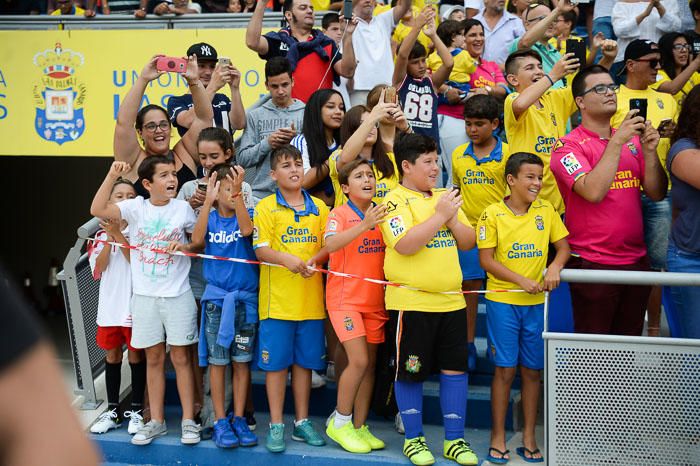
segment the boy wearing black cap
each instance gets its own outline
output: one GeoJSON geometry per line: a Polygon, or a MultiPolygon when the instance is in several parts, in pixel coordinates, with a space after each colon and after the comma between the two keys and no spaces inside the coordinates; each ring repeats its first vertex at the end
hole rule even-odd
{"type": "MultiPolygon", "coordinates": [[[[229,63],[228,65],[217,64],[217,50],[212,46],[204,42],[190,45],[185,56],[196,55],[199,69],[199,78],[204,85],[214,111],[214,126],[223,128],[232,133],[236,130],[245,128],[246,118],[239,87],[241,75],[239,70],[229,63]],[[230,85],[231,100],[225,95],[217,92],[226,84],[230,85]]],[[[177,129],[180,136],[184,135],[191,125],[195,117],[193,107],[191,93],[179,96],[172,96],[168,102],[168,113],[172,123],[177,129]]]]}

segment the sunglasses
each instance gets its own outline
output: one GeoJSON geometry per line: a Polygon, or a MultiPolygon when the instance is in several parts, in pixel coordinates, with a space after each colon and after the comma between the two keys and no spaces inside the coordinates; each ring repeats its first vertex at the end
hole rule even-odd
{"type": "Polygon", "coordinates": [[[656,58],[651,58],[653,59],[637,59],[633,61],[643,62],[647,62],[651,68],[655,68],[660,65],[660,59],[656,58]]]}

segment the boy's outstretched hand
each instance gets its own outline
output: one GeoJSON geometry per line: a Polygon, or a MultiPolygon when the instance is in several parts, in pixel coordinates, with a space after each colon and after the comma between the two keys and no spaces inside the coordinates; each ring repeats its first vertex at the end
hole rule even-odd
{"type": "Polygon", "coordinates": [[[128,163],[120,161],[116,161],[112,163],[112,164],[108,173],[108,177],[115,179],[115,180],[123,175],[127,173],[131,170],[131,167],[128,163]]]}
{"type": "Polygon", "coordinates": [[[378,225],[383,222],[387,214],[387,210],[386,205],[382,204],[377,205],[373,205],[365,212],[365,216],[362,222],[368,229],[372,229],[378,225]]]}

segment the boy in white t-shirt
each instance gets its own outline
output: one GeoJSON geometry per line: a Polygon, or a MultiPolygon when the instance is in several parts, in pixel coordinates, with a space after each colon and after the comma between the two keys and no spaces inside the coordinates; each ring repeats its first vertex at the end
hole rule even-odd
{"type": "Polygon", "coordinates": [[[91,214],[102,218],[123,219],[129,223],[131,245],[147,248],[132,253],[130,257],[133,293],[131,304],[133,326],[131,345],[136,348],[145,348],[147,360],[147,384],[152,419],[132,438],[132,444],[143,445],[151,443],[153,439],[167,433],[164,416],[165,371],[165,342],[170,346],[171,359],[176,372],[178,390],[183,412],[181,443],[194,444],[200,441],[199,427],[194,421],[194,382],[191,368],[189,346],[198,342],[197,309],[188,278],[190,261],[188,257],[152,252],[148,249],[167,249],[188,241],[185,233],[191,233],[197,218],[188,202],[175,199],[178,182],[174,161],[166,156],[149,156],[144,159],[138,169],[138,175],[151,197],[147,200],[140,196],[114,204],[109,203],[111,187],[120,175],[128,173],[131,168],[126,162],[114,162],[104,181],[96,193],[91,206],[91,214]]]}
{"type": "MultiPolygon", "coordinates": [[[[108,408],[90,428],[91,433],[100,434],[119,427],[124,416],[130,418],[128,432],[133,435],[144,425],[141,413],[146,382],[146,364],[142,351],[131,347],[132,320],[130,309],[130,303],[132,292],[129,249],[116,247],[96,240],[88,246],[89,263],[95,280],[100,280],[96,339],[98,346],[106,351],[105,364],[105,381],[107,393],[108,408]],[[121,380],[122,350],[124,343],[128,348],[128,359],[131,371],[132,387],[131,411],[119,413],[119,400],[121,380]]],[[[107,218],[100,222],[101,229],[94,235],[97,240],[128,244],[128,227],[125,220],[117,221],[107,218]]],[[[115,203],[134,198],[136,193],[132,183],[124,179],[118,179],[113,185],[109,203],[115,203]]]]}

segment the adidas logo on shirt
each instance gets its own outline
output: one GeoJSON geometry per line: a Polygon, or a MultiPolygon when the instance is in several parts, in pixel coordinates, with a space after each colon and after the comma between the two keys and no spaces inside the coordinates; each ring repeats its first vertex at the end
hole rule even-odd
{"type": "Polygon", "coordinates": [[[231,243],[236,242],[243,237],[239,229],[234,232],[228,233],[227,231],[209,232],[209,242],[217,244],[227,244],[231,243]]]}

